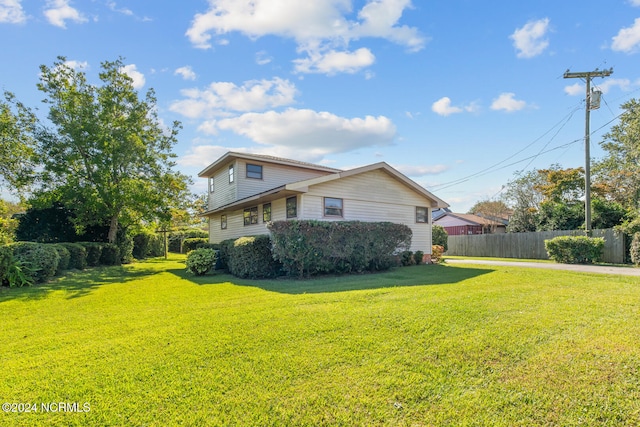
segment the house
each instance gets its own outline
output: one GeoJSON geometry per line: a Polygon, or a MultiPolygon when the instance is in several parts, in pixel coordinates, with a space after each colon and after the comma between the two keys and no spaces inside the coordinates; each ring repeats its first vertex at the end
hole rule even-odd
{"type": "Polygon", "coordinates": [[[499,233],[506,233],[506,225],[502,222],[472,214],[463,214],[450,212],[446,212],[434,220],[434,224],[442,226],[447,231],[448,235],[486,234],[499,233]]]}
{"type": "Polygon", "coordinates": [[[199,173],[199,177],[208,179],[208,209],[204,214],[209,220],[209,239],[213,244],[227,239],[253,235],[268,234],[267,222],[292,219],[333,221],[340,220],[385,221],[405,224],[413,230],[411,251],[422,250],[426,255],[431,253],[432,209],[447,207],[446,203],[384,162],[347,170],[341,170],[304,162],[263,155],[228,152],[199,173]]]}

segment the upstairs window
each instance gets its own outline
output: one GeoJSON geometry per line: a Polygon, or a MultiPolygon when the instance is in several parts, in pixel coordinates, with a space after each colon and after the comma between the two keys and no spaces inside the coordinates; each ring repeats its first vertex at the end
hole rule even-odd
{"type": "Polygon", "coordinates": [[[227,216],[228,215],[225,214],[221,215],[221,224],[220,222],[221,229],[227,229],[227,216]]]}
{"type": "Polygon", "coordinates": [[[263,178],[262,171],[262,165],[248,164],[247,163],[246,176],[248,178],[257,179],[261,179],[263,178]]]}
{"type": "Polygon", "coordinates": [[[212,193],[214,192],[214,179],[213,177],[209,177],[208,182],[209,192],[212,193]]]}
{"type": "Polygon", "coordinates": [[[256,224],[258,224],[258,208],[257,206],[245,209],[244,210],[244,225],[246,226],[256,224]]]}
{"type": "Polygon", "coordinates": [[[326,197],[324,199],[324,215],[328,217],[343,217],[343,199],[326,197]]]}
{"type": "Polygon", "coordinates": [[[286,217],[289,218],[296,218],[297,216],[297,198],[298,197],[294,196],[286,199],[286,217]]]}
{"type": "Polygon", "coordinates": [[[263,222],[265,223],[271,221],[271,203],[268,203],[263,205],[263,222]]]}
{"type": "Polygon", "coordinates": [[[428,223],[428,209],[425,207],[416,207],[416,223],[428,223]]]}
{"type": "Polygon", "coordinates": [[[230,165],[228,171],[229,179],[229,183],[233,183],[234,181],[234,164],[230,165]]]}

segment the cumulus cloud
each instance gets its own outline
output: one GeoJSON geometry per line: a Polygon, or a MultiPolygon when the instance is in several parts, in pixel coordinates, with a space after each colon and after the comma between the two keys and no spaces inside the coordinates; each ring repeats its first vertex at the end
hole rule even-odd
{"type": "Polygon", "coordinates": [[[267,35],[273,35],[296,40],[299,53],[305,53],[308,57],[294,62],[298,72],[318,73],[325,69],[330,73],[352,71],[373,64],[373,54],[367,49],[352,52],[348,48],[351,41],[366,38],[382,38],[403,46],[413,52],[423,48],[427,41],[416,28],[398,24],[403,12],[412,6],[410,0],[370,0],[357,12],[357,19],[348,19],[352,14],[352,2],[348,0],[316,0],[309,2],[294,0],[209,0],[209,11],[196,14],[186,35],[195,47],[205,49],[212,48],[212,34],[221,37],[232,32],[239,32],[250,38],[254,39],[267,35]]]}
{"type": "Polygon", "coordinates": [[[184,66],[175,70],[174,74],[182,76],[183,79],[188,80],[195,80],[196,78],[196,74],[192,69],[190,66],[184,66]]]}
{"type": "Polygon", "coordinates": [[[214,82],[203,90],[195,88],[183,90],[182,94],[185,98],[171,104],[170,109],[191,118],[207,118],[224,115],[231,111],[240,112],[258,111],[293,104],[297,90],[294,84],[287,80],[275,78],[271,80],[248,81],[241,86],[228,82],[214,82]]]}
{"type": "Polygon", "coordinates": [[[518,111],[524,109],[527,105],[525,101],[515,99],[515,93],[502,93],[498,98],[494,99],[492,103],[490,108],[493,110],[501,110],[507,112],[511,112],[518,111]]]}
{"type": "Polygon", "coordinates": [[[140,89],[144,86],[146,81],[143,73],[139,72],[135,64],[130,64],[122,67],[120,71],[128,75],[133,81],[133,89],[140,89]]]}
{"type": "Polygon", "coordinates": [[[615,51],[621,51],[627,53],[634,53],[640,44],[640,18],[636,18],[633,25],[629,27],[623,28],[619,31],[617,35],[613,37],[611,48],[615,51]]]}
{"type": "Polygon", "coordinates": [[[448,116],[452,114],[460,113],[465,112],[473,112],[477,111],[478,106],[474,103],[471,103],[465,106],[460,107],[458,106],[453,106],[450,97],[443,97],[433,103],[431,108],[433,112],[442,116],[448,116]]]}
{"type": "MultiPolygon", "coordinates": [[[[217,145],[196,145],[189,150],[186,154],[178,159],[177,162],[180,166],[191,167],[199,167],[203,168],[211,164],[213,160],[219,158],[231,149],[217,145]]],[[[238,152],[248,152],[248,150],[240,148],[233,148],[233,151],[238,152]]]]}
{"type": "Polygon", "coordinates": [[[25,14],[21,4],[21,0],[0,0],[0,23],[19,24],[25,22],[27,18],[25,14]]]}
{"type": "Polygon", "coordinates": [[[580,83],[575,83],[575,84],[567,86],[566,85],[564,89],[565,93],[571,96],[574,96],[582,94],[585,92],[585,85],[584,85],[580,83]]]}
{"type": "Polygon", "coordinates": [[[72,21],[78,23],[82,23],[87,21],[87,18],[81,14],[78,10],[70,6],[70,0],[48,0],[46,4],[46,8],[43,13],[51,25],[66,29],[66,21],[72,21]]]}
{"type": "Polygon", "coordinates": [[[529,22],[522,27],[515,30],[513,34],[508,37],[513,40],[514,47],[517,49],[517,57],[522,58],[532,58],[542,53],[548,46],[549,42],[545,37],[549,29],[549,18],[545,18],[535,21],[529,22]]]}
{"type": "MultiPolygon", "coordinates": [[[[617,87],[624,91],[628,91],[640,85],[640,81],[632,82],[628,79],[619,79],[610,78],[603,80],[601,84],[592,83],[592,87],[596,88],[605,94],[609,92],[612,88],[617,87]]],[[[572,96],[584,95],[586,90],[585,85],[580,83],[577,83],[570,86],[564,88],[565,93],[572,96]]]]}

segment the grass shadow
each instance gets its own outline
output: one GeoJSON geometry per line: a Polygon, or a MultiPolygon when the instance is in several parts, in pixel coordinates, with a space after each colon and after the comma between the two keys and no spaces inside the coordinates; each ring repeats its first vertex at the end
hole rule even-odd
{"type": "Polygon", "coordinates": [[[140,265],[125,265],[121,266],[94,267],[83,270],[76,270],[68,271],[62,276],[56,277],[45,283],[39,283],[29,287],[15,288],[0,287],[0,303],[10,300],[34,300],[46,298],[50,293],[61,290],[67,293],[66,299],[78,298],[89,294],[98,287],[109,284],[124,283],[146,276],[159,273],[157,267],[151,266],[147,268],[140,265]]]}
{"type": "Polygon", "coordinates": [[[441,285],[458,283],[470,279],[492,272],[494,270],[484,268],[454,267],[443,265],[423,265],[419,266],[396,268],[388,272],[334,276],[317,277],[303,280],[290,278],[264,279],[259,280],[241,279],[231,275],[221,273],[203,276],[195,276],[183,270],[173,269],[167,271],[183,279],[199,285],[211,285],[229,283],[241,286],[247,286],[259,288],[268,291],[288,294],[327,293],[411,286],[441,285]]]}

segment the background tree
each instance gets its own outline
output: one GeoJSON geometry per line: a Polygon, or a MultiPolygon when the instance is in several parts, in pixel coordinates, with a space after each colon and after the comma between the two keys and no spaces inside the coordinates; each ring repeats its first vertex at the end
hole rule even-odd
{"type": "Polygon", "coordinates": [[[541,175],[536,171],[531,171],[523,174],[519,174],[517,178],[507,184],[504,197],[505,201],[513,210],[507,229],[508,232],[529,232],[536,231],[537,225],[537,216],[544,197],[536,188],[536,186],[543,183],[541,175]]]}
{"type": "Polygon", "coordinates": [[[501,222],[508,219],[512,212],[505,202],[500,200],[491,200],[488,199],[477,202],[469,211],[469,213],[474,214],[493,221],[491,225],[491,233],[495,233],[497,226],[496,222],[501,222]]]}
{"type": "Polygon", "coordinates": [[[35,168],[33,156],[35,152],[36,141],[33,137],[37,123],[36,117],[32,111],[16,100],[15,96],[9,92],[4,92],[4,100],[0,100],[0,179],[12,190],[22,189],[29,184],[32,173],[35,168]]]}
{"type": "Polygon", "coordinates": [[[52,67],[40,66],[41,75],[38,87],[48,97],[43,101],[50,106],[48,117],[54,125],[54,129],[44,129],[38,133],[40,160],[44,168],[40,176],[40,197],[50,197],[66,206],[74,206],[76,225],[80,227],[105,222],[109,225],[108,242],[115,242],[119,227],[127,227],[143,220],[167,219],[187,195],[188,178],[172,170],[175,156],[171,151],[176,142],[180,124],[175,121],[170,128],[163,127],[157,116],[154,90],[148,90],[144,99],[139,99],[137,91],[133,88],[132,79],[124,73],[122,59],[101,63],[102,71],[99,75],[102,86],[88,84],[85,73],[75,70],[65,63],[65,57],[59,57],[52,67]]]}

